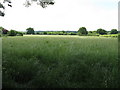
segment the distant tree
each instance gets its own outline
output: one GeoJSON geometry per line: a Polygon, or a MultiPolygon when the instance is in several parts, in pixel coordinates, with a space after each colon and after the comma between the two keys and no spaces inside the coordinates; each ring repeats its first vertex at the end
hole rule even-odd
{"type": "Polygon", "coordinates": [[[71,32],[70,36],[71,35],[77,35],[77,33],[71,32]]]}
{"type": "Polygon", "coordinates": [[[34,28],[29,27],[29,28],[26,29],[28,35],[29,34],[34,34],[35,32],[34,33],[34,28]]]}
{"type": "Polygon", "coordinates": [[[1,27],[0,28],[0,34],[2,34],[2,30],[5,28],[1,27]]]}
{"type": "Polygon", "coordinates": [[[37,32],[35,33],[39,35],[39,32],[37,32]]]}
{"type": "Polygon", "coordinates": [[[2,34],[7,34],[8,32],[8,30],[7,29],[3,29],[2,32],[2,34]]]}
{"type": "Polygon", "coordinates": [[[87,32],[90,33],[94,33],[91,31],[87,32]]]}
{"type": "Polygon", "coordinates": [[[96,33],[97,35],[97,31],[92,31],[92,33],[96,33]]]}
{"type": "Polygon", "coordinates": [[[8,30],[3,28],[4,27],[0,27],[0,34],[7,34],[8,32],[8,30]]]}
{"type": "Polygon", "coordinates": [[[40,35],[43,35],[43,32],[39,32],[40,35]]]}
{"type": "Polygon", "coordinates": [[[17,35],[17,31],[13,30],[10,30],[8,33],[9,36],[16,36],[17,35]]]}
{"type": "Polygon", "coordinates": [[[66,33],[64,30],[61,32],[66,33]]]}
{"type": "Polygon", "coordinates": [[[101,29],[97,29],[97,33],[102,35],[107,34],[107,31],[103,29],[99,28],[101,29]]]}
{"type": "Polygon", "coordinates": [[[117,29],[112,29],[110,33],[111,34],[117,34],[118,33],[117,29]]]}
{"type": "Polygon", "coordinates": [[[89,31],[88,35],[91,36],[99,36],[97,33],[97,31],[89,31]]]}
{"type": "Polygon", "coordinates": [[[47,32],[43,32],[44,35],[47,35],[47,32]]]}
{"type": "Polygon", "coordinates": [[[62,31],[58,31],[58,35],[63,35],[64,33],[62,31]]]}
{"type": "Polygon", "coordinates": [[[23,36],[23,33],[22,32],[18,32],[18,30],[16,36],[23,36]]]}
{"type": "Polygon", "coordinates": [[[88,33],[87,29],[85,27],[81,27],[80,29],[79,27],[78,34],[81,35],[87,35],[88,33]]]}

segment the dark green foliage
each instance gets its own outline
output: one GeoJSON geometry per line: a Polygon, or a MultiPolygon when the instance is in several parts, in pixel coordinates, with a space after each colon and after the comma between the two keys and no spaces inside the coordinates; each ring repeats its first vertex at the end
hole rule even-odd
{"type": "Polygon", "coordinates": [[[17,32],[17,35],[15,36],[23,36],[23,33],[21,32],[17,32]]]}
{"type": "Polygon", "coordinates": [[[40,34],[38,31],[36,34],[40,34]]]}
{"type": "Polygon", "coordinates": [[[39,35],[77,35],[77,31],[37,31],[36,34],[39,35]]]}
{"type": "Polygon", "coordinates": [[[2,30],[2,34],[7,34],[8,32],[8,30],[4,29],[2,30]]]}
{"type": "Polygon", "coordinates": [[[91,31],[89,31],[89,33],[94,33],[91,31]]]}
{"type": "Polygon", "coordinates": [[[10,30],[7,34],[9,35],[7,36],[23,36],[23,34],[24,33],[20,32],[14,30],[10,30]]]}
{"type": "Polygon", "coordinates": [[[16,36],[17,35],[17,31],[13,30],[10,30],[8,33],[9,36],[16,36]]]}
{"type": "Polygon", "coordinates": [[[77,35],[77,33],[71,32],[70,35],[77,35]]]}
{"type": "Polygon", "coordinates": [[[97,29],[97,33],[102,35],[107,34],[107,31],[103,29],[99,28],[101,29],[97,29]]]}
{"type": "Polygon", "coordinates": [[[111,34],[118,34],[118,33],[117,29],[112,29],[110,33],[111,34]]]}
{"type": "Polygon", "coordinates": [[[44,35],[47,35],[47,32],[43,32],[44,35]]]}
{"type": "Polygon", "coordinates": [[[44,36],[36,37],[32,36],[34,37],[27,37],[3,38],[3,88],[115,88],[119,87],[119,83],[120,79],[118,75],[118,53],[117,51],[118,47],[117,45],[118,43],[116,38],[100,38],[94,37],[96,38],[90,37],[89,38],[79,37],[77,38],[73,36],[67,37],[65,35],[64,39],[63,36],[59,37],[44,36]]]}
{"type": "Polygon", "coordinates": [[[34,28],[29,27],[29,28],[26,29],[28,35],[29,34],[34,34],[35,32],[34,33],[34,28]]]}
{"type": "Polygon", "coordinates": [[[0,31],[4,29],[3,27],[0,27],[0,31]]]}
{"type": "Polygon", "coordinates": [[[81,35],[87,35],[88,33],[87,29],[85,27],[81,27],[80,29],[79,27],[78,34],[81,35]]]}

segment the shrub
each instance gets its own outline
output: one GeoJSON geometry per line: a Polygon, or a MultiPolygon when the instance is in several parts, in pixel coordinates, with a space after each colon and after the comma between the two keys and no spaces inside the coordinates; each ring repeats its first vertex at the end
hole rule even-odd
{"type": "Polygon", "coordinates": [[[23,33],[17,33],[16,37],[17,36],[23,36],[23,33]]]}
{"type": "Polygon", "coordinates": [[[102,30],[101,28],[97,30],[97,33],[102,35],[107,34],[107,31],[103,29],[102,30]]]}
{"type": "Polygon", "coordinates": [[[117,34],[118,33],[117,29],[112,29],[110,33],[111,34],[117,34]]]}
{"type": "Polygon", "coordinates": [[[16,36],[17,35],[17,31],[13,30],[10,30],[8,33],[9,36],[16,36]]]}
{"type": "Polygon", "coordinates": [[[78,34],[81,35],[87,35],[88,33],[87,29],[85,27],[81,27],[80,29],[79,27],[78,34]]]}

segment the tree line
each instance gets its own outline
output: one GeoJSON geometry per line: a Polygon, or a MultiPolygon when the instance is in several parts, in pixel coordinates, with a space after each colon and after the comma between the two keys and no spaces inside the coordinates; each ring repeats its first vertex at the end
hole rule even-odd
{"type": "Polygon", "coordinates": [[[30,34],[35,35],[72,35],[87,36],[97,36],[101,35],[114,34],[118,34],[118,33],[117,29],[112,29],[111,31],[107,31],[101,28],[98,29],[94,31],[86,31],[88,30],[84,27],[81,27],[77,30],[79,31],[35,31],[34,28],[29,27],[29,28],[26,29],[26,32],[21,32],[14,30],[8,30],[2,27],[0,27],[0,31],[2,35],[11,36],[22,36],[26,34],[27,35],[32,35],[30,34]]]}
{"type": "Polygon", "coordinates": [[[10,31],[2,27],[0,27],[0,36],[3,36],[1,35],[6,36],[23,36],[23,32],[21,32],[14,30],[10,30],[10,31]]]}
{"type": "Polygon", "coordinates": [[[79,36],[86,35],[100,35],[113,34],[118,34],[118,33],[117,29],[112,29],[111,31],[107,31],[101,28],[100,28],[95,31],[86,31],[88,30],[84,27],[80,27],[78,31],[76,32],[78,33],[74,32],[60,31],[49,31],[39,32],[35,33],[34,28],[30,28],[32,27],[25,29],[27,30],[26,34],[32,34],[45,35],[81,35],[79,36]]]}

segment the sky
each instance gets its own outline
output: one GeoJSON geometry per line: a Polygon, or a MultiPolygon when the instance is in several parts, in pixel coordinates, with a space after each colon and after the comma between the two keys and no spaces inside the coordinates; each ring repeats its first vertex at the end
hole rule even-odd
{"type": "Polygon", "coordinates": [[[46,31],[57,31],[55,30],[62,31],[60,30],[69,31],[76,31],[81,27],[86,27],[88,31],[93,31],[98,29],[101,28],[106,30],[109,31],[112,29],[117,29],[118,27],[118,1],[120,0],[54,0],[55,2],[55,4],[54,5],[50,5],[46,8],[42,8],[41,6],[35,4],[31,4],[33,5],[29,7],[28,8],[23,5],[25,1],[26,0],[14,0],[13,5],[12,3],[13,7],[12,8],[8,7],[6,7],[5,13],[6,13],[5,17],[0,17],[0,26],[1,26],[9,30],[11,29],[19,31],[26,31],[26,28],[32,27],[36,31],[41,31],[39,30],[46,31]]]}

